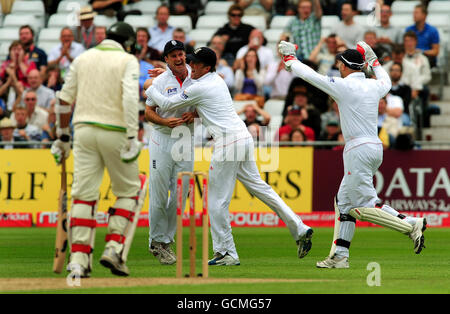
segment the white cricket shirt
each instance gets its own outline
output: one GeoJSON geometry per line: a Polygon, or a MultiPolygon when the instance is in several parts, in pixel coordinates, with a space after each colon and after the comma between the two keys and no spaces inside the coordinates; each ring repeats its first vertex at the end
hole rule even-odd
{"type": "MultiPolygon", "coordinates": [[[[167,97],[180,94],[188,87],[192,85],[191,73],[191,69],[189,65],[185,65],[188,71],[188,75],[183,82],[178,79],[168,66],[166,71],[154,79],[152,85],[163,95],[167,97]]],[[[178,109],[174,109],[164,110],[160,107],[156,108],[156,112],[160,117],[165,118],[173,117],[180,118],[184,112],[192,112],[196,109],[192,106],[178,109]]],[[[158,131],[164,134],[171,134],[173,129],[169,127],[161,125],[153,124],[153,129],[158,131]]],[[[148,93],[149,89],[145,92],[147,96],[146,105],[149,106],[154,106],[156,105],[152,100],[148,93]]],[[[191,134],[193,134],[193,128],[194,124],[187,125],[191,130],[191,134]]]]}
{"type": "Polygon", "coordinates": [[[185,89],[183,93],[170,97],[166,97],[159,92],[153,85],[147,90],[148,94],[153,100],[162,110],[179,109],[194,105],[202,121],[217,144],[226,144],[241,139],[251,137],[244,123],[237,114],[234,108],[232,99],[227,86],[223,79],[215,72],[206,74],[197,80],[191,80],[195,83],[185,89]]]}
{"type": "Polygon", "coordinates": [[[365,143],[381,143],[378,137],[378,128],[377,130],[379,100],[387,94],[391,88],[391,81],[386,71],[380,66],[374,67],[373,69],[377,79],[366,79],[364,72],[356,72],[349,75],[345,78],[329,77],[319,74],[309,67],[299,61],[292,64],[292,72],[328,94],[337,102],[340,113],[340,117],[341,127],[347,150],[357,145],[365,143]]]}

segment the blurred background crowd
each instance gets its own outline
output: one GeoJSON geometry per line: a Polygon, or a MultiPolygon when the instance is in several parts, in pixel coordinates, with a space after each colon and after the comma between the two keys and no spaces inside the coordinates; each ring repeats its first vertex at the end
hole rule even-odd
{"type": "MultiPolygon", "coordinates": [[[[303,80],[286,71],[276,48],[280,40],[292,41],[299,46],[297,58],[323,75],[340,77],[335,56],[348,48],[355,48],[357,41],[363,40],[373,48],[392,80],[392,90],[379,104],[379,135],[386,149],[393,148],[405,149],[411,147],[411,139],[420,135],[419,129],[430,126],[430,115],[440,113],[429,102],[440,97],[429,89],[433,74],[445,71],[450,9],[450,1],[328,0],[280,0],[186,1],[180,0],[164,2],[152,0],[48,0],[42,1],[2,0],[0,38],[0,138],[3,148],[13,148],[12,142],[29,141],[34,143],[23,147],[43,147],[41,143],[55,140],[55,93],[61,89],[71,63],[78,55],[100,43],[106,36],[107,27],[118,21],[125,21],[136,29],[136,54],[141,66],[140,140],[147,142],[152,128],[145,120],[143,84],[148,77],[147,70],[157,67],[166,67],[161,53],[166,42],[173,39],[184,42],[188,53],[201,46],[210,46],[218,56],[217,71],[224,79],[233,97],[236,110],[257,140],[300,143],[321,141],[342,142],[337,104],[327,95],[303,80]],[[433,8],[440,8],[437,14],[429,11],[433,8]]],[[[342,150],[340,145],[324,147],[342,150]]]]}

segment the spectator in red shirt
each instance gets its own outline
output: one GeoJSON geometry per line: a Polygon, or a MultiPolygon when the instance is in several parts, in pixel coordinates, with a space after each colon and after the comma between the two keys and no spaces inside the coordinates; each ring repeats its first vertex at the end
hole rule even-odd
{"type": "Polygon", "coordinates": [[[287,134],[290,135],[293,129],[301,129],[306,137],[307,141],[315,141],[315,135],[314,130],[302,124],[307,114],[306,109],[302,108],[298,106],[294,105],[288,109],[288,113],[285,119],[285,125],[280,128],[277,133],[275,139],[276,141],[283,137],[287,134]]]}
{"type": "Polygon", "coordinates": [[[28,60],[29,58],[25,51],[23,44],[17,40],[11,43],[9,50],[10,60],[3,62],[0,68],[0,78],[3,82],[7,75],[6,69],[11,65],[13,66],[17,79],[21,83],[23,87],[28,88],[29,84],[27,79],[27,75],[31,70],[36,69],[36,64],[33,62],[28,60]]]}

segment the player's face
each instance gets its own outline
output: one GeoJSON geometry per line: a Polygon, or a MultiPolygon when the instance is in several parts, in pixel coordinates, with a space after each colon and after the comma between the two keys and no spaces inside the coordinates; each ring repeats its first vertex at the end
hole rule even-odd
{"type": "Polygon", "coordinates": [[[184,51],[182,50],[175,50],[171,52],[165,57],[165,60],[168,65],[171,69],[173,71],[181,71],[186,65],[186,56],[184,51]]]}
{"type": "Polygon", "coordinates": [[[189,65],[190,65],[192,69],[191,74],[191,78],[194,79],[198,79],[202,77],[204,75],[209,72],[210,67],[208,66],[206,66],[202,63],[192,62],[191,61],[189,65]]]}

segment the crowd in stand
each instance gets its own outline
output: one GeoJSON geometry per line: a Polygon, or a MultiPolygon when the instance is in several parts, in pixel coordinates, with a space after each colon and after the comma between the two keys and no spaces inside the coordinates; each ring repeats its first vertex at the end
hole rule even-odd
{"type": "MultiPolygon", "coordinates": [[[[247,102],[239,112],[252,134],[259,139],[262,132],[261,127],[270,125],[271,115],[263,109],[268,100],[281,100],[281,125],[274,139],[283,142],[342,141],[337,104],[327,95],[308,83],[286,71],[279,55],[266,45],[267,41],[261,30],[242,22],[243,15],[264,15],[268,22],[275,15],[295,15],[279,39],[296,43],[299,47],[297,57],[306,64],[323,75],[339,76],[336,55],[348,48],[355,48],[357,41],[363,40],[373,48],[392,80],[392,90],[379,104],[379,131],[386,148],[395,147],[396,139],[404,127],[411,127],[411,103],[420,101],[425,112],[430,94],[428,87],[431,77],[431,68],[436,66],[436,59],[439,53],[439,32],[431,25],[426,23],[427,9],[425,5],[416,5],[413,15],[415,24],[402,30],[391,25],[391,1],[377,1],[380,6],[380,25],[364,28],[354,22],[355,14],[368,14],[363,5],[366,1],[288,0],[283,1],[258,0],[236,0],[227,13],[229,21],[215,32],[208,44],[218,55],[217,72],[223,77],[235,101],[247,102]],[[341,20],[327,37],[321,37],[321,19],[324,14],[340,16],[341,20]]],[[[11,43],[8,57],[0,65],[0,141],[53,141],[55,137],[54,93],[61,89],[72,61],[87,49],[94,47],[106,38],[106,28],[93,24],[96,13],[115,16],[122,21],[127,14],[137,14],[141,12],[123,10],[122,1],[91,0],[90,5],[81,9],[79,27],[64,27],[60,33],[60,42],[47,54],[36,46],[34,30],[28,25],[23,25],[19,31],[17,40],[11,43]]],[[[149,28],[136,28],[136,55],[141,65],[141,110],[140,135],[143,140],[150,129],[143,119],[144,94],[142,90],[143,84],[148,77],[148,70],[156,67],[165,68],[162,52],[166,42],[173,39],[185,42],[187,53],[192,53],[196,44],[182,28],[175,28],[167,23],[171,14],[190,15],[195,26],[202,1],[176,1],[161,5],[156,12],[156,25],[149,28]]],[[[425,126],[429,126],[429,121],[425,118],[425,126]]]]}

